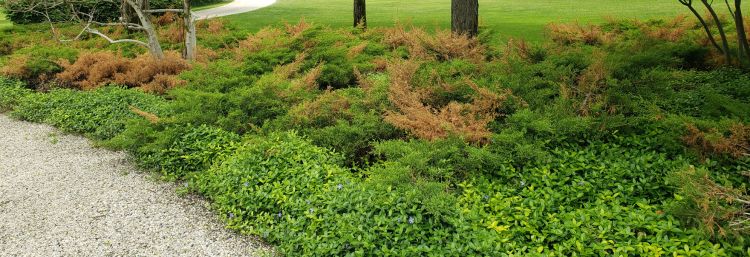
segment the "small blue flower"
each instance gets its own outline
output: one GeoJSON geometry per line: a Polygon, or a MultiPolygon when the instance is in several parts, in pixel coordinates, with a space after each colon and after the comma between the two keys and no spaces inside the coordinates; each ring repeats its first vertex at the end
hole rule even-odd
{"type": "Polygon", "coordinates": [[[337,187],[338,191],[339,190],[343,189],[343,185],[342,184],[338,184],[337,187]]]}
{"type": "Polygon", "coordinates": [[[488,195],[484,195],[483,198],[483,199],[488,200],[489,198],[489,196],[488,195]]]}
{"type": "Polygon", "coordinates": [[[282,216],[282,212],[280,212],[277,214],[278,218],[282,218],[283,214],[282,216]]]}
{"type": "Polygon", "coordinates": [[[249,186],[249,182],[245,182],[243,185],[245,186],[243,187],[248,187],[249,186]]]}
{"type": "Polygon", "coordinates": [[[526,184],[525,180],[522,180],[520,183],[521,186],[525,186],[526,184]]]}
{"type": "Polygon", "coordinates": [[[236,216],[231,212],[228,213],[229,217],[229,218],[233,218],[236,216]]]}
{"type": "Polygon", "coordinates": [[[410,224],[414,224],[415,220],[414,217],[409,217],[408,222],[410,224]]]}
{"type": "Polygon", "coordinates": [[[401,218],[397,218],[397,223],[401,223],[401,221],[402,223],[401,218]]]}
{"type": "Polygon", "coordinates": [[[190,186],[189,185],[189,183],[188,182],[184,182],[183,186],[186,187],[190,186]]]}
{"type": "Polygon", "coordinates": [[[312,208],[310,208],[309,211],[310,214],[314,213],[314,209],[312,208]]]}
{"type": "Polygon", "coordinates": [[[309,204],[310,204],[310,200],[306,200],[306,203],[309,204]]]}

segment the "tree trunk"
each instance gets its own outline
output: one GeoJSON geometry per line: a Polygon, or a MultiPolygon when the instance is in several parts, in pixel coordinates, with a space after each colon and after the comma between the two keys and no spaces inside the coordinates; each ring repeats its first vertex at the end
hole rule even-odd
{"type": "Polygon", "coordinates": [[[737,34],[739,43],[740,54],[739,58],[742,58],[743,53],[750,63],[750,46],[748,43],[747,36],[745,28],[744,19],[742,12],[741,5],[741,0],[735,0],[735,21],[737,30],[737,34]]]}
{"type": "Polygon", "coordinates": [[[731,65],[731,54],[729,50],[729,46],[725,31],[721,22],[721,21],[716,12],[708,1],[709,0],[701,0],[701,1],[707,9],[711,15],[715,22],[717,26],[721,40],[722,40],[722,45],[727,63],[731,65]]]}
{"type": "Polygon", "coordinates": [[[163,51],[160,45],[156,31],[151,23],[150,18],[143,11],[142,6],[138,5],[144,2],[142,0],[137,4],[131,0],[125,0],[133,9],[140,21],[140,23],[147,35],[148,41],[148,46],[149,50],[153,57],[159,59],[163,59],[164,57],[163,51]]]}
{"type": "Polygon", "coordinates": [[[479,18],[478,9],[479,7],[478,0],[452,0],[452,24],[451,26],[452,30],[455,34],[466,35],[470,37],[475,37],[478,33],[478,16],[479,18]]]}
{"type": "Polygon", "coordinates": [[[714,37],[707,23],[703,18],[692,5],[692,0],[689,1],[685,0],[680,0],[680,2],[684,5],[689,8],[689,9],[699,21],[705,32],[709,40],[712,44],[719,52],[723,54],[723,49],[719,46],[714,37]]]}
{"type": "Polygon", "coordinates": [[[191,61],[196,59],[196,53],[197,45],[196,32],[195,21],[192,15],[191,11],[191,7],[190,0],[183,0],[183,9],[184,27],[184,31],[183,35],[185,35],[184,45],[183,58],[191,61]]]}
{"type": "Polygon", "coordinates": [[[366,0],[354,0],[354,24],[353,22],[354,27],[362,26],[362,28],[366,28],[367,26],[366,9],[366,0]]]}
{"type": "MultiPolygon", "coordinates": [[[[120,9],[122,21],[120,22],[139,23],[140,19],[135,12],[133,7],[128,3],[128,0],[122,0],[121,9],[120,9]]],[[[150,5],[149,0],[135,0],[134,4],[141,10],[146,10],[150,9],[150,5]]]]}

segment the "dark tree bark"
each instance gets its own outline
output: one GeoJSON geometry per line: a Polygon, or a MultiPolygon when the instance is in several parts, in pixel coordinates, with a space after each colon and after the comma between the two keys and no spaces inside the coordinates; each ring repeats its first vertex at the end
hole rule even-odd
{"type": "Polygon", "coordinates": [[[712,44],[719,52],[723,54],[723,49],[719,46],[714,37],[707,23],[703,18],[698,12],[692,4],[692,0],[679,0],[679,2],[689,8],[689,9],[699,21],[704,29],[707,35],[709,40],[712,44]]]}
{"type": "Polygon", "coordinates": [[[731,63],[731,54],[729,50],[729,45],[726,34],[724,30],[723,25],[718,15],[712,6],[710,0],[700,0],[708,10],[717,26],[718,30],[722,43],[723,52],[725,56],[728,63],[731,63]]]}
{"type": "Polygon", "coordinates": [[[735,0],[735,10],[734,15],[739,45],[739,58],[743,58],[743,54],[747,59],[748,57],[747,61],[750,61],[750,46],[748,43],[747,36],[745,28],[744,19],[742,12],[741,4],[742,0],[735,0]]]}
{"type": "Polygon", "coordinates": [[[354,0],[354,19],[353,26],[355,27],[362,26],[362,28],[366,28],[367,26],[366,9],[366,0],[354,0]]]}
{"type": "Polygon", "coordinates": [[[478,16],[479,18],[478,9],[479,7],[478,0],[452,0],[452,22],[451,26],[453,33],[475,37],[478,33],[478,22],[479,24],[478,16]]]}

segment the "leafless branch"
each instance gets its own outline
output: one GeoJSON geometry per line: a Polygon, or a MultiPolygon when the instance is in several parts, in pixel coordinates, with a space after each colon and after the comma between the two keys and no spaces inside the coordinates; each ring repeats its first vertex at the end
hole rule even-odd
{"type": "Polygon", "coordinates": [[[86,28],[86,32],[97,35],[103,38],[109,42],[113,44],[120,43],[134,43],[143,46],[147,48],[149,47],[148,43],[142,41],[131,39],[124,39],[114,40],[111,38],[95,29],[90,28],[86,28]]]}

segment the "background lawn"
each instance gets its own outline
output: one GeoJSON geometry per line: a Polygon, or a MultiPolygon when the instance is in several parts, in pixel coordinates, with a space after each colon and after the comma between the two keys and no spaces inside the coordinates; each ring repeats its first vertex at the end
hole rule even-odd
{"type": "MultiPolygon", "coordinates": [[[[521,37],[531,41],[538,41],[542,39],[544,26],[552,22],[572,22],[577,21],[582,23],[599,22],[609,17],[618,18],[634,18],[645,19],[672,16],[679,14],[689,14],[689,11],[675,0],[497,0],[479,0],[481,24],[487,28],[492,28],[500,38],[521,37]]],[[[352,18],[352,0],[280,0],[274,5],[257,11],[227,17],[231,21],[241,23],[239,27],[254,31],[262,27],[280,22],[296,22],[303,17],[308,21],[335,26],[350,26],[352,18]]],[[[367,0],[368,18],[370,26],[389,26],[399,21],[425,27],[430,29],[450,27],[450,0],[367,0]]]]}
{"type": "Polygon", "coordinates": [[[0,8],[0,29],[7,28],[5,27],[9,27],[13,24],[9,22],[9,21],[5,19],[4,9],[0,8]]]}

